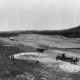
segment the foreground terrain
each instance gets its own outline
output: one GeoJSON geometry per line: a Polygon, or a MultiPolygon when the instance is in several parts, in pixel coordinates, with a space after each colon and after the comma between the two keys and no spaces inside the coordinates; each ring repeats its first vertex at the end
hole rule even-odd
{"type": "Polygon", "coordinates": [[[80,80],[80,61],[75,65],[70,63],[59,60],[60,61],[56,61],[56,56],[59,54],[65,53],[67,55],[65,56],[78,57],[80,60],[80,39],[78,38],[72,39],[74,38],[68,38],[61,36],[49,36],[45,35],[29,34],[21,34],[21,35],[10,37],[0,37],[0,80],[80,80]],[[37,51],[37,48],[43,48],[45,49],[43,53],[37,51]],[[14,55],[14,58],[16,59],[12,60],[8,57],[12,55],[14,55]]]}

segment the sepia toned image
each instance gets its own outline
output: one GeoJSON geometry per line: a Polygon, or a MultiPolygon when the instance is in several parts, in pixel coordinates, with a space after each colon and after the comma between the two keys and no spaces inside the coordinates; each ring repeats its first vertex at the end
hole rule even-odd
{"type": "Polygon", "coordinates": [[[80,80],[80,0],[0,0],[0,80],[80,80]]]}

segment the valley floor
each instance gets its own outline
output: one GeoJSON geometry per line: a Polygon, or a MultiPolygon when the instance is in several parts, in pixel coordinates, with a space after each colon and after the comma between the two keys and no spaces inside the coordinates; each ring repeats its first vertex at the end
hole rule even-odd
{"type": "MultiPolygon", "coordinates": [[[[14,62],[15,64],[13,65],[18,64],[16,66],[20,67],[21,69],[18,69],[21,71],[22,69],[22,67],[24,71],[25,70],[25,69],[27,65],[25,64],[25,66],[21,67],[20,64],[24,63],[24,62],[29,61],[29,63],[30,65],[35,64],[35,65],[32,70],[38,69],[39,72],[38,73],[45,75],[47,75],[52,78],[41,77],[45,79],[41,79],[40,77],[40,80],[78,80],[80,79],[78,75],[80,75],[80,61],[75,65],[76,64],[71,64],[71,63],[59,60],[57,62],[56,57],[58,54],[62,54],[64,53],[67,55],[65,56],[74,57],[72,58],[78,57],[80,60],[80,48],[79,39],[73,39],[67,38],[60,36],[48,36],[32,34],[22,34],[22,35],[11,37],[4,37],[6,38],[0,37],[0,42],[4,48],[3,48],[4,50],[1,49],[2,51],[0,55],[3,56],[0,58],[4,57],[5,54],[7,54],[7,58],[9,59],[11,64],[14,62]],[[9,56],[12,56],[10,55],[14,55],[15,60],[19,61],[19,63],[13,60],[12,62],[9,58],[9,56]],[[42,53],[41,53],[36,50],[38,48],[43,48],[46,50],[42,53]],[[45,72],[40,72],[39,68],[36,67],[40,67],[37,65],[41,65],[44,69],[45,68],[44,70],[40,69],[43,71],[45,72]],[[15,48],[13,53],[13,48],[16,47],[19,49],[15,54],[15,48]],[[77,76],[79,78],[74,78],[73,75],[77,75],[75,77],[77,76]],[[36,63],[36,61],[39,61],[39,63],[36,63]],[[48,68],[49,70],[49,71],[45,70],[48,68]],[[52,72],[51,74],[50,70],[52,70],[52,72]],[[66,76],[67,74],[67,78],[66,76]],[[71,76],[72,74],[72,78],[71,76]],[[50,76],[51,75],[53,76],[50,76]],[[61,76],[58,76],[59,75],[61,76]]],[[[29,72],[25,73],[23,70],[22,72],[24,72],[23,74],[18,74],[15,79],[13,78],[9,79],[9,80],[17,80],[21,78],[19,77],[23,78],[20,80],[25,80],[26,76],[25,75],[29,76],[30,78],[29,74],[30,74],[29,72]]],[[[39,80],[39,78],[35,78],[34,75],[31,75],[34,79],[29,79],[30,80],[39,80]]],[[[12,69],[13,68],[10,68],[10,72],[12,69]]],[[[37,76],[37,71],[36,74],[37,76]]],[[[14,67],[13,69],[15,69],[14,67]]],[[[34,74],[34,72],[32,73],[34,74]]],[[[17,70],[17,67],[16,68],[17,70]]]]}

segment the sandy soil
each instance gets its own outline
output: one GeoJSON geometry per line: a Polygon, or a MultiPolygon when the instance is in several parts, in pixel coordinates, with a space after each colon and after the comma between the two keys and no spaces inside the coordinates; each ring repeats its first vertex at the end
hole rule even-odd
{"type": "Polygon", "coordinates": [[[80,66],[79,65],[75,65],[70,63],[62,63],[59,65],[60,69],[61,69],[67,72],[74,73],[79,72],[80,70],[80,66]]]}
{"type": "Polygon", "coordinates": [[[60,60],[58,61],[55,59],[56,55],[57,54],[52,53],[54,54],[44,53],[30,52],[26,53],[22,53],[16,54],[14,55],[15,59],[29,60],[39,61],[40,62],[47,65],[48,67],[51,63],[53,66],[53,63],[60,63],[56,66],[59,66],[60,69],[64,71],[72,73],[79,72],[80,70],[80,66],[78,63],[77,65],[69,63],[70,62],[65,62],[60,60]]]}

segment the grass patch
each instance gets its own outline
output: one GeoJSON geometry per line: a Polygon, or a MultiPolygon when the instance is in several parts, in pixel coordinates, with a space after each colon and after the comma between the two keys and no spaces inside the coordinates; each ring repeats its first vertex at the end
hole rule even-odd
{"type": "Polygon", "coordinates": [[[32,62],[28,61],[20,60],[16,60],[16,59],[12,61],[12,60],[9,59],[9,57],[10,55],[19,53],[24,52],[33,51],[34,50],[35,52],[35,49],[32,49],[32,48],[28,46],[29,47],[26,47],[22,45],[10,47],[11,46],[3,46],[1,43],[0,48],[0,78],[4,79],[3,78],[5,79],[3,80],[5,80],[6,77],[6,79],[7,80],[7,78],[14,77],[17,75],[18,75],[22,74],[26,71],[30,73],[32,73],[33,69],[36,67],[40,67],[40,65],[34,61],[30,61],[32,62]]]}

